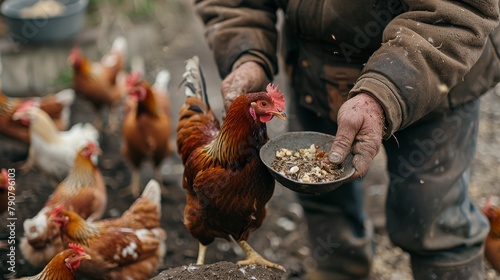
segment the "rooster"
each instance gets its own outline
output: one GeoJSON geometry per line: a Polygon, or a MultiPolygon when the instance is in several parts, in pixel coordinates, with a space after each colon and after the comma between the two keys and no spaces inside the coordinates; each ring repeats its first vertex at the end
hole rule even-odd
{"type": "Polygon", "coordinates": [[[97,112],[95,115],[94,124],[99,130],[102,129],[102,111],[106,106],[109,110],[109,129],[113,132],[118,128],[118,107],[122,98],[126,93],[122,76],[124,75],[123,71],[126,58],[127,43],[125,37],[117,37],[114,41],[110,50],[107,54],[103,56],[100,62],[94,62],[88,59],[82,51],[78,47],[74,47],[69,55],[68,60],[73,69],[73,89],[80,95],[91,102],[97,112]]]}
{"type": "MultiPolygon", "coordinates": [[[[0,214],[4,212],[8,208],[9,184],[9,180],[8,173],[6,169],[1,169],[0,176],[0,214]]],[[[15,189],[11,188],[14,193],[15,189]]]]}
{"type": "Polygon", "coordinates": [[[65,89],[55,94],[51,94],[43,97],[19,98],[8,97],[0,92],[0,133],[7,136],[20,140],[25,143],[29,144],[30,140],[28,128],[20,123],[12,120],[12,115],[22,103],[28,100],[35,100],[40,104],[40,108],[49,114],[58,130],[66,130],[69,124],[71,105],[73,104],[75,97],[75,92],[71,89],[65,89]]]}
{"type": "Polygon", "coordinates": [[[155,274],[165,254],[165,245],[166,233],[160,226],[161,204],[160,205],[161,193],[160,185],[152,179],[145,188],[142,194],[120,218],[104,220],[93,222],[86,221],[73,211],[65,210],[58,206],[52,213],[51,218],[59,225],[63,244],[76,243],[80,245],[92,256],[92,260],[83,264],[79,270],[83,276],[93,279],[148,279],[155,274]]]}
{"type": "Polygon", "coordinates": [[[158,73],[155,83],[151,86],[147,81],[140,79],[140,73],[131,74],[127,80],[127,86],[129,89],[129,97],[127,101],[126,115],[124,117],[122,130],[123,136],[122,153],[132,165],[133,169],[130,187],[133,196],[137,197],[140,191],[140,169],[143,162],[148,159],[152,159],[155,170],[155,178],[161,185],[163,181],[160,170],[160,165],[164,159],[173,151],[170,145],[170,141],[172,126],[167,89],[168,83],[170,79],[170,73],[164,69],[158,73]]]}
{"type": "Polygon", "coordinates": [[[485,205],[482,210],[485,215],[489,221],[490,225],[490,231],[486,239],[485,244],[485,256],[488,261],[494,269],[498,272],[500,272],[500,208],[496,207],[491,204],[491,198],[488,198],[485,205]]]}
{"type": "Polygon", "coordinates": [[[259,150],[268,140],[266,125],[274,116],[286,120],[284,112],[285,100],[278,88],[270,84],[264,92],[243,94],[234,100],[221,127],[209,104],[202,72],[199,66],[198,58],[195,57],[187,61],[185,74],[184,74],[187,98],[179,113],[179,122],[177,128],[177,147],[185,168],[183,175],[183,187],[186,191],[186,205],[184,211],[184,223],[187,229],[199,242],[199,250],[197,264],[203,264],[207,247],[216,238],[236,241],[247,255],[246,260],[238,262],[239,265],[258,264],[283,270],[283,266],[269,262],[257,253],[246,241],[250,233],[260,227],[266,215],[265,205],[270,199],[274,191],[275,181],[259,157],[259,150]]]}
{"type": "Polygon", "coordinates": [[[75,158],[73,166],[68,176],[56,188],[54,192],[48,199],[42,208],[34,218],[24,220],[24,236],[21,240],[20,248],[27,261],[36,266],[41,266],[46,264],[56,253],[60,252],[63,248],[59,235],[59,229],[55,223],[49,221],[49,217],[51,213],[56,206],[62,206],[66,209],[74,211],[89,221],[93,221],[101,218],[105,210],[107,202],[107,195],[104,180],[99,170],[92,161],[92,157],[96,156],[102,152],[93,142],[90,142],[80,150],[75,158]]]}
{"type": "Polygon", "coordinates": [[[22,165],[21,170],[26,171],[35,166],[41,170],[55,178],[59,182],[67,176],[73,163],[77,150],[90,141],[98,144],[99,134],[95,127],[88,123],[86,124],[79,123],[72,126],[70,130],[66,131],[59,131],[46,112],[40,109],[35,101],[30,100],[22,104],[12,116],[12,120],[19,120],[24,124],[29,126],[30,138],[30,145],[27,161],[22,165]]]}
{"type": "Polygon", "coordinates": [[[18,278],[18,280],[46,280],[50,279],[57,280],[71,280],[76,279],[76,271],[82,263],[86,263],[81,260],[90,260],[91,256],[85,253],[85,251],[79,246],[75,244],[69,244],[68,246],[69,248],[61,252],[54,256],[51,260],[40,273],[34,276],[28,277],[18,278]]]}

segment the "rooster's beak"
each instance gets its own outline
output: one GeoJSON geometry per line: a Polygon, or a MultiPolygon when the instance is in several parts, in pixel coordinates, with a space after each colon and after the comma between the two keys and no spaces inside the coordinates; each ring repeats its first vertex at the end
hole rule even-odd
{"type": "Polygon", "coordinates": [[[284,112],[275,111],[271,112],[271,114],[283,120],[284,121],[286,121],[286,116],[285,112],[284,112]]]}
{"type": "Polygon", "coordinates": [[[92,259],[91,256],[85,253],[84,255],[80,255],[80,260],[87,259],[87,260],[91,260],[92,259]]]}

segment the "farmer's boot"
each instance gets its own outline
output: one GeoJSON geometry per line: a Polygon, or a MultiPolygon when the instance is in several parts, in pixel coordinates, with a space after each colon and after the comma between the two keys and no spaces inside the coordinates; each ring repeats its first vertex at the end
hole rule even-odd
{"type": "Polygon", "coordinates": [[[459,280],[463,279],[470,280],[481,280],[485,279],[483,259],[482,253],[469,260],[443,264],[428,262],[419,258],[411,258],[412,269],[415,280],[426,280],[430,279],[443,280],[459,280]]]}
{"type": "Polygon", "coordinates": [[[373,234],[373,228],[363,211],[363,187],[360,181],[344,185],[326,195],[314,196],[298,195],[304,208],[306,219],[308,223],[311,246],[311,258],[307,261],[309,266],[313,266],[313,271],[308,275],[308,279],[320,280],[333,279],[337,280],[352,279],[366,279],[369,274],[373,251],[371,239],[373,234]]]}

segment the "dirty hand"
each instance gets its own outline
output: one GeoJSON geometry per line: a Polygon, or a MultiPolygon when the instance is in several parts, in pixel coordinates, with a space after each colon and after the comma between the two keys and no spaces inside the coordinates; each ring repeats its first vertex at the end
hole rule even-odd
{"type": "Polygon", "coordinates": [[[365,175],[373,159],[377,154],[381,145],[384,126],[384,113],[382,108],[378,102],[368,94],[361,93],[346,101],[340,108],[337,120],[338,126],[337,133],[331,148],[329,157],[330,161],[337,164],[343,162],[349,153],[353,153],[353,164],[356,171],[351,178],[356,179],[365,175]]]}
{"type": "Polygon", "coordinates": [[[262,91],[270,81],[269,81],[263,68],[258,63],[251,61],[245,62],[235,69],[222,81],[221,90],[225,109],[227,110],[232,102],[240,95],[244,93],[255,92],[262,91]]]}

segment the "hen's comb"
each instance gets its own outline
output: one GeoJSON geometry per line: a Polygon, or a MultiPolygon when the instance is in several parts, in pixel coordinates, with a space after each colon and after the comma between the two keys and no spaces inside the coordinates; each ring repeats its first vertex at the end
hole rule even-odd
{"type": "Polygon", "coordinates": [[[142,77],[141,72],[133,72],[135,73],[131,73],[127,78],[126,82],[126,86],[129,87],[136,85],[139,80],[142,77]]]}
{"type": "Polygon", "coordinates": [[[98,147],[96,143],[92,141],[89,141],[86,146],[88,148],[92,150],[94,150],[98,149],[98,147]]]}
{"type": "Polygon", "coordinates": [[[70,59],[74,59],[79,56],[81,52],[79,47],[78,46],[74,46],[71,51],[69,57],[70,59]]]}
{"type": "Polygon", "coordinates": [[[284,96],[279,90],[277,85],[274,85],[271,83],[270,82],[266,88],[266,91],[273,101],[276,109],[280,111],[283,111],[285,108],[285,101],[284,96]]]}
{"type": "Polygon", "coordinates": [[[57,206],[52,212],[51,216],[55,216],[61,212],[63,210],[64,206],[61,204],[57,206]]]}
{"type": "Polygon", "coordinates": [[[486,200],[485,204],[483,208],[485,209],[489,209],[491,207],[492,203],[492,197],[488,197],[486,200]]]}
{"type": "Polygon", "coordinates": [[[37,102],[35,100],[31,99],[20,104],[17,109],[16,112],[24,112],[28,110],[33,107],[37,106],[37,102]]]}
{"type": "Polygon", "coordinates": [[[84,249],[77,244],[75,243],[72,243],[68,244],[68,247],[76,251],[80,254],[85,254],[85,253],[84,249]]]}

